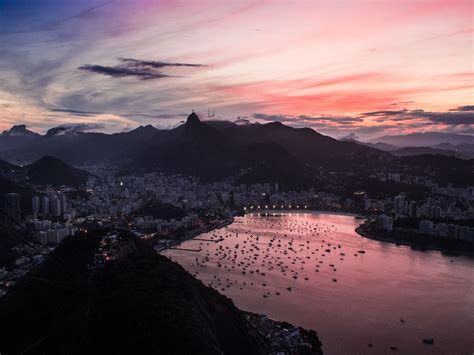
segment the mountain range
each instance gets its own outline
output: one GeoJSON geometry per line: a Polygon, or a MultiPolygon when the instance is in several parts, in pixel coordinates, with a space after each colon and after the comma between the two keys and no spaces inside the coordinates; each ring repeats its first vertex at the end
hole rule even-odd
{"type": "MultiPolygon", "coordinates": [[[[30,161],[46,156],[53,156],[73,165],[111,161],[122,164],[122,172],[160,170],[171,173],[179,173],[198,176],[205,180],[216,180],[225,178],[231,175],[241,175],[243,181],[249,180],[248,173],[253,176],[252,180],[271,181],[305,182],[310,174],[308,165],[328,167],[332,169],[357,169],[368,165],[369,160],[372,165],[385,161],[389,155],[376,149],[362,146],[352,142],[341,142],[307,128],[297,129],[278,123],[240,125],[229,122],[215,121],[202,122],[196,114],[192,113],[184,124],[172,130],[160,130],[150,126],[141,126],[130,132],[111,134],[69,131],[58,129],[50,129],[46,135],[35,135],[33,139],[8,146],[9,142],[1,144],[0,156],[10,161],[30,161]]],[[[0,138],[12,136],[5,134],[0,138]]]]}
{"type": "MultiPolygon", "coordinates": [[[[120,167],[120,174],[156,171],[197,176],[204,181],[217,181],[233,176],[237,183],[276,182],[287,188],[308,187],[314,185],[314,177],[322,172],[329,173],[355,173],[366,176],[395,167],[404,171],[419,171],[418,167],[411,166],[412,162],[403,155],[435,154],[460,156],[457,151],[452,153],[442,148],[419,149],[413,153],[404,151],[387,143],[363,143],[355,141],[339,141],[308,128],[294,128],[278,122],[243,125],[226,121],[203,121],[193,112],[184,124],[169,130],[161,130],[149,125],[139,127],[132,131],[114,134],[95,133],[64,129],[60,127],[51,129],[44,135],[31,134],[24,126],[17,126],[1,135],[0,139],[9,138],[0,144],[0,157],[12,161],[31,161],[46,156],[58,158],[73,166],[91,163],[112,162],[120,167]],[[9,146],[12,138],[31,136],[29,141],[15,142],[9,146]]],[[[471,169],[473,162],[468,160],[463,163],[471,169]]],[[[469,141],[470,135],[461,138],[469,141]]],[[[450,159],[443,163],[454,164],[450,159]]],[[[464,148],[471,143],[464,142],[464,148]]]]}
{"type": "Polygon", "coordinates": [[[388,152],[395,156],[416,155],[437,155],[454,156],[465,159],[470,159],[474,158],[474,140],[472,136],[464,135],[440,133],[419,133],[413,134],[394,136],[386,136],[375,139],[369,142],[364,142],[349,138],[350,139],[343,138],[342,141],[351,141],[358,144],[388,152]],[[448,143],[451,141],[467,141],[470,143],[448,143]],[[423,137],[421,140],[419,135],[423,137]]]}
{"type": "Polygon", "coordinates": [[[414,133],[402,135],[391,135],[383,136],[370,140],[369,143],[383,143],[398,147],[433,147],[442,144],[448,143],[453,146],[457,146],[463,144],[467,144],[474,145],[474,136],[454,133],[430,132],[423,133],[414,133]]]}

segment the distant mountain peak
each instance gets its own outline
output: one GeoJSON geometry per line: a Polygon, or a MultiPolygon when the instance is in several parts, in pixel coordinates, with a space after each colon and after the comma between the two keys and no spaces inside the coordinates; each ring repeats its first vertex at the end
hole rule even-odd
{"type": "Polygon", "coordinates": [[[2,135],[7,136],[25,136],[36,135],[36,133],[26,129],[26,125],[24,124],[20,124],[22,125],[15,125],[10,128],[10,130],[6,130],[2,132],[2,135]]]}
{"type": "Polygon", "coordinates": [[[199,123],[201,122],[198,115],[193,111],[188,117],[186,123],[188,125],[199,123]]]}
{"type": "Polygon", "coordinates": [[[141,125],[134,129],[128,132],[156,132],[157,130],[153,125],[149,124],[147,125],[141,125]]]}

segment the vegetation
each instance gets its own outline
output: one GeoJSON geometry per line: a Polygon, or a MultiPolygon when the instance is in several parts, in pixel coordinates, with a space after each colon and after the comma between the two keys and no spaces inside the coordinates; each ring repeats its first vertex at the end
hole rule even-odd
{"type": "Polygon", "coordinates": [[[180,208],[170,204],[162,203],[150,203],[139,211],[138,215],[145,216],[151,216],[155,218],[161,219],[168,220],[174,219],[179,220],[186,216],[187,212],[180,208]]]}
{"type": "Polygon", "coordinates": [[[143,241],[124,236],[131,252],[123,259],[106,264],[103,268],[88,270],[87,265],[91,260],[100,239],[100,232],[92,235],[67,238],[40,266],[33,270],[23,279],[0,301],[0,350],[7,354],[24,352],[53,354],[120,353],[245,354],[264,354],[267,348],[260,336],[231,301],[192,277],[180,266],[157,254],[143,241]]]}

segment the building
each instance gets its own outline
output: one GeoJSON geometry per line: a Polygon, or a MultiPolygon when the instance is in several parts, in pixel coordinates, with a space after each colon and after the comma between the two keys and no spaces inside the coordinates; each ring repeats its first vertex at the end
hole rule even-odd
{"type": "Polygon", "coordinates": [[[421,220],[419,224],[419,229],[421,233],[426,234],[432,234],[433,229],[434,225],[432,221],[428,220],[421,220]]]}
{"type": "Polygon", "coordinates": [[[354,200],[354,205],[356,210],[362,210],[365,208],[366,192],[364,191],[356,191],[358,192],[354,192],[353,196],[354,200]]]}
{"type": "Polygon", "coordinates": [[[17,193],[8,193],[5,197],[5,199],[4,204],[5,204],[4,208],[7,215],[6,218],[6,222],[9,223],[21,223],[20,195],[17,193]]]}
{"type": "Polygon", "coordinates": [[[67,211],[67,199],[65,194],[60,194],[59,197],[61,208],[62,213],[68,212],[67,211]]]}
{"type": "Polygon", "coordinates": [[[36,196],[33,196],[32,201],[32,211],[35,216],[39,214],[41,210],[41,201],[40,197],[36,196]]]}
{"type": "Polygon", "coordinates": [[[401,194],[397,196],[396,196],[394,200],[394,211],[397,216],[405,214],[405,195],[401,194]]]}
{"type": "Polygon", "coordinates": [[[50,200],[50,209],[51,215],[55,217],[59,217],[61,214],[61,203],[59,199],[55,196],[53,196],[50,200]]]}
{"type": "Polygon", "coordinates": [[[41,206],[41,212],[43,216],[48,216],[50,213],[50,205],[49,198],[45,196],[42,197],[41,206]]]}
{"type": "Polygon", "coordinates": [[[378,226],[381,230],[387,231],[389,232],[393,231],[393,218],[389,216],[385,215],[380,215],[377,220],[378,226]]]}

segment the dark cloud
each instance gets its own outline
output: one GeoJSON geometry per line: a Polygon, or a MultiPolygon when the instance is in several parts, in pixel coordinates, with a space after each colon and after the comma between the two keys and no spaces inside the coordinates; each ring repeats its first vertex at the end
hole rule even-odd
{"type": "Polygon", "coordinates": [[[80,70],[106,75],[114,77],[121,77],[134,76],[138,77],[143,80],[157,79],[166,77],[170,76],[159,72],[154,70],[144,69],[131,68],[122,66],[108,67],[110,66],[94,65],[87,64],[77,68],[80,70]]]}
{"type": "Polygon", "coordinates": [[[67,113],[77,116],[84,116],[88,117],[98,115],[96,114],[101,114],[101,112],[96,112],[84,111],[69,109],[58,109],[52,108],[54,109],[49,109],[50,112],[54,112],[67,113]]]}
{"type": "Polygon", "coordinates": [[[350,125],[356,122],[361,122],[364,120],[360,117],[342,116],[315,116],[301,115],[297,116],[289,115],[271,115],[260,113],[254,113],[253,118],[272,122],[276,121],[279,122],[289,122],[291,121],[311,123],[312,124],[319,123],[322,125],[324,125],[332,123],[338,125],[350,125]]]}
{"type": "Polygon", "coordinates": [[[388,116],[399,115],[407,112],[406,108],[402,110],[396,110],[378,111],[366,112],[361,115],[368,116],[388,116]]]}
{"type": "Polygon", "coordinates": [[[70,124],[66,124],[62,125],[52,128],[47,131],[46,135],[51,136],[56,135],[60,135],[78,132],[83,132],[105,128],[104,124],[98,123],[74,123],[70,124]]]}
{"type": "Polygon", "coordinates": [[[471,106],[462,106],[447,112],[435,112],[425,111],[420,109],[410,110],[405,109],[401,110],[387,111],[376,111],[363,113],[362,116],[369,117],[375,117],[375,120],[379,122],[386,120],[398,121],[415,120],[419,120],[421,119],[426,120],[432,123],[448,125],[474,124],[474,106],[470,105],[471,106]]]}
{"type": "Polygon", "coordinates": [[[119,58],[121,64],[116,66],[107,66],[88,64],[83,65],[77,69],[81,70],[113,77],[127,77],[131,76],[137,77],[143,80],[147,80],[164,78],[173,76],[162,73],[161,69],[168,67],[204,67],[205,65],[201,64],[179,63],[172,63],[157,61],[151,61],[128,58],[119,58]]]}
{"type": "Polygon", "coordinates": [[[470,124],[474,124],[474,112],[463,111],[445,112],[427,112],[423,111],[419,112],[413,114],[417,117],[425,118],[435,123],[450,125],[470,124]]]}
{"type": "Polygon", "coordinates": [[[465,106],[460,106],[455,109],[451,109],[450,111],[474,111],[474,105],[467,105],[465,106]]]}
{"type": "Polygon", "coordinates": [[[297,118],[303,120],[311,122],[330,122],[343,125],[344,124],[351,124],[357,122],[361,122],[364,120],[363,119],[359,117],[343,116],[315,116],[299,115],[301,116],[297,116],[297,118]]]}
{"type": "Polygon", "coordinates": [[[67,130],[79,132],[83,132],[93,130],[102,129],[106,127],[103,124],[99,123],[74,123],[72,124],[66,124],[58,126],[58,127],[67,129],[67,130]]]}
{"type": "Polygon", "coordinates": [[[141,60],[129,58],[119,58],[119,60],[129,66],[138,67],[148,67],[160,69],[166,67],[205,67],[206,65],[201,64],[179,63],[173,63],[158,61],[153,61],[141,60]]]}

